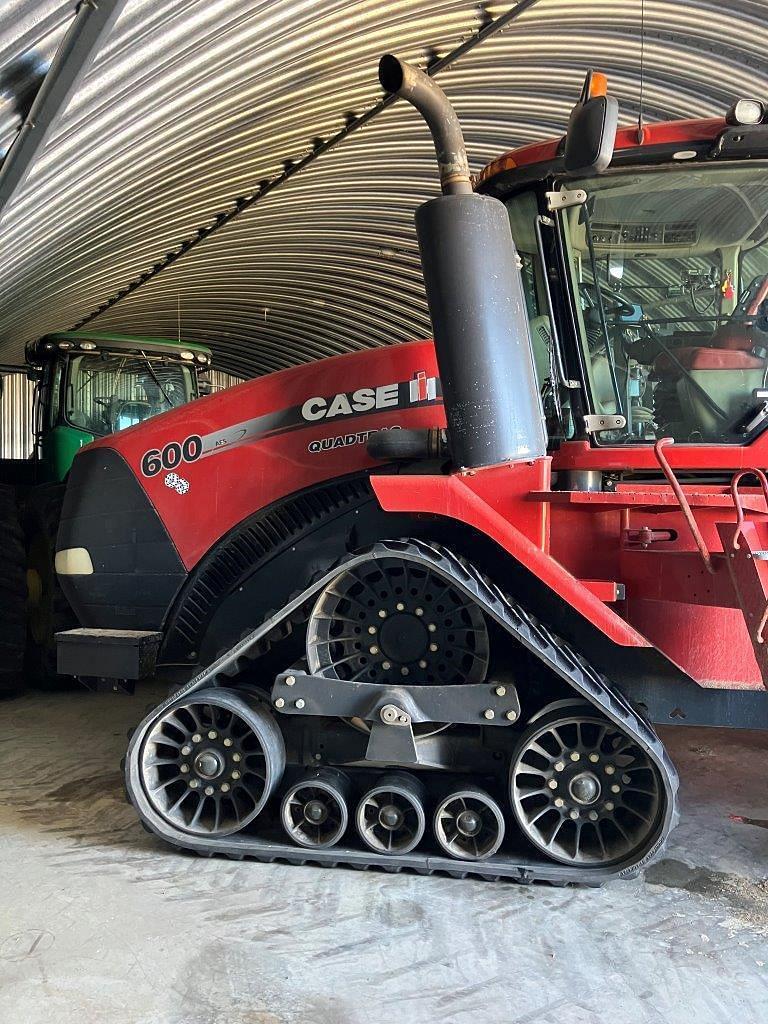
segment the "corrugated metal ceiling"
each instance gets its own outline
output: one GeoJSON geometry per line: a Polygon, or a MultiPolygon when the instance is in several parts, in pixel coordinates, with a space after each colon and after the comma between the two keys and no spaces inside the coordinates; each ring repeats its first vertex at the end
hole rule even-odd
{"type": "MultiPolygon", "coordinates": [[[[123,13],[25,185],[0,224],[0,361],[19,360],[25,341],[79,321],[246,195],[342,127],[346,116],[361,113],[381,97],[376,78],[377,57],[389,50],[423,65],[432,53],[443,55],[512,3],[481,5],[463,0],[261,0],[127,0],[123,13]]],[[[437,191],[432,144],[416,113],[399,102],[93,321],[93,328],[176,336],[180,312],[182,335],[213,344],[221,368],[252,375],[356,347],[397,342],[429,333],[412,224],[414,206],[437,191]]],[[[641,0],[541,0],[503,33],[480,45],[439,77],[463,120],[473,170],[513,145],[562,132],[586,67],[606,69],[626,122],[637,118],[641,0]]],[[[645,108],[647,120],[721,113],[736,95],[768,95],[768,26],[765,0],[645,0],[645,108]]],[[[0,151],[9,144],[21,113],[73,14],[73,3],[18,0],[0,11],[0,151]]]]}

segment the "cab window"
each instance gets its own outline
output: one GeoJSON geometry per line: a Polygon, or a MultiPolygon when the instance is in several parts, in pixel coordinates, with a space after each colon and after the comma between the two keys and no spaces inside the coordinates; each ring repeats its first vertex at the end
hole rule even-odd
{"type": "Polygon", "coordinates": [[[562,218],[593,412],[624,416],[626,426],[600,437],[600,443],[635,443],[669,435],[682,442],[742,443],[768,422],[768,405],[759,398],[768,373],[768,183],[763,165],[752,163],[742,166],[697,166],[612,174],[568,185],[587,191],[587,204],[564,211],[562,218]]]}
{"type": "Polygon", "coordinates": [[[513,237],[521,262],[521,274],[530,328],[533,355],[537,379],[541,393],[550,437],[567,437],[573,435],[573,425],[568,406],[568,401],[552,388],[552,379],[555,356],[553,349],[552,323],[544,277],[544,271],[535,230],[536,220],[539,212],[536,194],[530,190],[519,194],[506,202],[513,237]]]}

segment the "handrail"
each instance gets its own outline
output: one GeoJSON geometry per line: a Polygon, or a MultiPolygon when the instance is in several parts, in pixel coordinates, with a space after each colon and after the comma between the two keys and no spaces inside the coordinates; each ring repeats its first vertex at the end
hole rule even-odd
{"type": "Polygon", "coordinates": [[[733,550],[739,550],[739,538],[743,532],[743,526],[745,519],[745,512],[739,495],[738,486],[743,477],[750,475],[756,476],[761,486],[766,503],[768,508],[768,479],[764,471],[757,469],[741,470],[732,477],[730,488],[737,516],[737,522],[732,542],[733,550]]]}
{"type": "Polygon", "coordinates": [[[663,452],[664,448],[674,444],[674,438],[667,437],[657,440],[654,446],[654,453],[664,474],[674,493],[706,568],[709,573],[714,575],[715,569],[712,563],[711,556],[694,516],[691,507],[683,490],[663,452]]]}
{"type": "MultiPolygon", "coordinates": [[[[738,487],[743,477],[750,475],[756,476],[761,486],[766,503],[768,508],[768,479],[764,471],[759,469],[741,470],[733,476],[730,488],[737,517],[737,521],[732,542],[733,551],[740,550],[739,539],[743,534],[743,527],[745,519],[745,513],[739,493],[738,487]]],[[[754,634],[755,641],[759,644],[765,643],[764,631],[768,622],[768,602],[766,605],[754,634]]]]}

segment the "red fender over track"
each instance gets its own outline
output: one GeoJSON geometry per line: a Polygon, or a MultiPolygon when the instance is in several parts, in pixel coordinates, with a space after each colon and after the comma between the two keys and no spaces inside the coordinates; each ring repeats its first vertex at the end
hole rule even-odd
{"type": "Polygon", "coordinates": [[[549,472],[549,459],[535,463],[498,467],[471,475],[427,476],[410,475],[390,476],[371,475],[371,484],[382,508],[389,512],[437,514],[465,523],[494,540],[611,640],[622,646],[650,647],[648,640],[605,604],[584,584],[547,553],[547,510],[545,505],[528,499],[528,493],[536,488],[535,479],[549,472]],[[511,486],[514,477],[526,476],[528,485],[523,494],[518,486],[511,486]]]}

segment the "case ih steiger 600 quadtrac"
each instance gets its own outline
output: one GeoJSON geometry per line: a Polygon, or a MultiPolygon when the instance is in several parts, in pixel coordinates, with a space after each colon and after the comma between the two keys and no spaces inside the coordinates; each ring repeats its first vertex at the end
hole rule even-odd
{"type": "Polygon", "coordinates": [[[124,763],[128,793],[144,825],[169,843],[198,853],[594,883],[636,871],[659,851],[676,819],[677,775],[651,722],[766,727],[768,484],[762,470],[768,463],[768,121],[763,105],[743,100],[723,119],[616,130],[617,112],[600,76],[589,75],[565,140],[525,147],[486,167],[473,192],[459,122],[442,92],[423,74],[388,55],[380,64],[381,84],[410,101],[425,116],[435,140],[443,192],[415,215],[435,340],[350,354],[263,377],[92,444],[74,459],[58,540],[57,569],[84,629],[59,636],[60,669],[117,682],[175,670],[183,684],[137,726],[124,763]]]}

